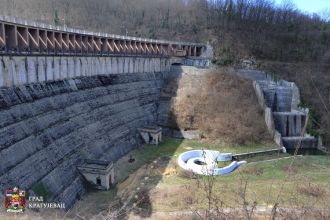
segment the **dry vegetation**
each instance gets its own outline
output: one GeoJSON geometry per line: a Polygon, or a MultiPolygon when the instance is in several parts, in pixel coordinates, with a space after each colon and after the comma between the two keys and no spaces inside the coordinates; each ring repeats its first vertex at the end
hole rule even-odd
{"type": "Polygon", "coordinates": [[[177,96],[173,104],[172,109],[178,127],[188,129],[198,129],[202,132],[202,137],[210,139],[220,139],[226,142],[237,144],[247,144],[253,142],[258,142],[270,139],[263,117],[263,112],[259,106],[257,100],[251,81],[234,76],[228,73],[231,70],[225,69],[217,69],[205,74],[184,74],[178,83],[178,89],[177,96]]]}

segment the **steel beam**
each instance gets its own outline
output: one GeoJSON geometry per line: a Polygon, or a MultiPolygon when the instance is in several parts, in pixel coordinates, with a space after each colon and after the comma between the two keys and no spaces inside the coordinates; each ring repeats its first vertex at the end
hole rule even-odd
{"type": "Polygon", "coordinates": [[[84,54],[89,55],[109,55],[119,53],[127,55],[142,56],[169,56],[174,55],[179,50],[185,50],[186,55],[191,56],[200,56],[206,46],[202,44],[196,44],[180,42],[175,42],[159,40],[136,38],[98,33],[94,33],[56,26],[41,24],[35,22],[21,21],[17,19],[12,19],[0,16],[0,53],[16,53],[35,54],[40,53],[52,55],[61,54],[80,55],[84,54]]]}

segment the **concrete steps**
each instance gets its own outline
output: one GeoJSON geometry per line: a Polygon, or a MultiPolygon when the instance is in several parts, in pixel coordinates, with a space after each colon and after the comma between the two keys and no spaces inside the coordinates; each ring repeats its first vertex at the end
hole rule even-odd
{"type": "Polygon", "coordinates": [[[257,80],[256,83],[258,85],[256,89],[260,104],[265,105],[262,107],[270,109],[271,113],[266,122],[272,134],[277,134],[274,138],[280,137],[280,142],[276,142],[281,144],[288,149],[294,149],[301,142],[301,148],[318,148],[318,139],[304,133],[303,129],[307,121],[308,115],[308,109],[300,109],[298,106],[300,99],[299,91],[297,87],[294,83],[282,80],[278,81],[275,81],[269,80],[257,80]],[[259,94],[260,89],[262,94],[259,94]]]}
{"type": "Polygon", "coordinates": [[[276,130],[278,130],[282,136],[282,137],[299,136],[300,136],[304,125],[305,125],[306,119],[306,113],[297,111],[294,111],[290,112],[273,112],[273,116],[276,130]]]}
{"type": "Polygon", "coordinates": [[[298,144],[299,144],[301,149],[305,149],[316,148],[318,147],[318,141],[315,137],[311,136],[304,137],[300,137],[294,136],[296,137],[282,137],[283,145],[288,149],[295,149],[298,144]]]}

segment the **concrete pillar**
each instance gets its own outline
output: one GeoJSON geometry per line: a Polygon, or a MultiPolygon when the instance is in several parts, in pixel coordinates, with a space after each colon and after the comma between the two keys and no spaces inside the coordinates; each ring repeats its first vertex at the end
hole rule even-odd
{"type": "Polygon", "coordinates": [[[105,59],[106,73],[107,74],[111,74],[112,72],[111,66],[111,62],[112,58],[108,57],[106,58],[105,59]]]}
{"type": "Polygon", "coordinates": [[[54,73],[53,69],[54,71],[53,66],[53,58],[51,57],[46,57],[46,80],[49,81],[54,80],[54,74],[53,71],[54,73]]]}
{"type": "Polygon", "coordinates": [[[134,73],[138,73],[139,71],[139,62],[138,58],[134,58],[134,73]]]}
{"type": "Polygon", "coordinates": [[[82,57],[81,60],[81,76],[87,76],[87,62],[86,57],[82,57]]]}
{"type": "Polygon", "coordinates": [[[303,126],[302,120],[302,116],[300,115],[295,116],[297,117],[296,120],[296,125],[295,126],[296,128],[296,132],[299,136],[302,131],[302,126],[303,128],[302,124],[303,126]]]}
{"type": "Polygon", "coordinates": [[[44,59],[40,57],[41,58],[37,58],[37,68],[38,78],[38,82],[42,82],[46,81],[46,77],[45,64],[44,59]]]}
{"type": "Polygon", "coordinates": [[[123,69],[124,73],[128,73],[129,71],[129,58],[124,58],[124,71],[123,69]]]}
{"type": "Polygon", "coordinates": [[[4,62],[1,56],[0,59],[0,87],[1,87],[5,86],[4,73],[4,67],[5,69],[4,65],[4,62]]]}
{"type": "Polygon", "coordinates": [[[124,58],[121,57],[117,58],[118,64],[118,73],[120,73],[118,74],[123,73],[124,65],[123,67],[124,64],[123,59],[124,58]]]}
{"type": "Polygon", "coordinates": [[[89,59],[87,56],[85,59],[85,75],[83,76],[89,76],[89,66],[90,64],[89,59]]]}
{"type": "Polygon", "coordinates": [[[83,67],[82,72],[83,76],[88,76],[88,59],[89,58],[85,57],[83,59],[83,67]]]}
{"type": "Polygon", "coordinates": [[[104,75],[107,74],[106,63],[106,58],[105,57],[101,57],[100,59],[100,63],[101,73],[99,73],[104,75]]]}
{"type": "Polygon", "coordinates": [[[118,58],[114,57],[113,59],[112,57],[112,73],[114,74],[118,74],[118,58]]]}
{"type": "Polygon", "coordinates": [[[145,60],[144,58],[144,72],[149,73],[150,71],[150,58],[146,58],[145,60]]]}
{"type": "Polygon", "coordinates": [[[53,60],[54,64],[54,80],[59,80],[61,77],[61,69],[60,62],[60,58],[56,57],[55,56],[53,60]]]}
{"type": "Polygon", "coordinates": [[[156,72],[160,72],[161,70],[161,59],[159,58],[157,58],[156,63],[157,61],[156,72]]]}
{"type": "Polygon", "coordinates": [[[36,58],[34,57],[28,57],[27,60],[27,64],[28,68],[27,72],[28,76],[28,82],[31,83],[37,82],[37,75],[36,62],[36,58]]]}
{"type": "Polygon", "coordinates": [[[150,63],[150,67],[149,72],[154,72],[155,70],[154,60],[152,57],[149,61],[150,63]]]}
{"type": "Polygon", "coordinates": [[[67,69],[67,61],[65,57],[61,57],[60,62],[60,79],[66,79],[68,77],[67,72],[68,72],[67,69]]]}
{"type": "Polygon", "coordinates": [[[136,58],[129,58],[129,73],[135,73],[134,70],[134,59],[136,58]]]}
{"type": "Polygon", "coordinates": [[[157,58],[153,58],[153,72],[157,72],[157,58]]]}
{"type": "Polygon", "coordinates": [[[75,68],[74,59],[73,57],[69,57],[67,63],[68,61],[68,78],[71,79],[75,77],[75,68]]]}
{"type": "Polygon", "coordinates": [[[91,71],[92,75],[97,75],[97,72],[100,72],[98,71],[99,67],[99,61],[98,63],[99,60],[94,57],[91,59],[92,61],[91,71]]]}
{"type": "Polygon", "coordinates": [[[163,71],[164,69],[164,59],[160,58],[160,71],[163,71]]]}
{"type": "Polygon", "coordinates": [[[8,69],[7,74],[8,74],[7,77],[7,81],[6,85],[8,86],[12,86],[14,83],[14,77],[16,69],[15,67],[15,63],[12,59],[8,59],[8,63],[7,68],[8,68],[7,71],[8,69]]]}
{"type": "Polygon", "coordinates": [[[81,62],[81,58],[77,57],[74,59],[74,69],[75,77],[80,77],[81,75],[81,64],[82,66],[81,62]]]}
{"type": "Polygon", "coordinates": [[[86,70],[86,76],[91,76],[92,74],[92,61],[90,57],[87,57],[86,60],[87,61],[86,64],[87,64],[86,68],[87,72],[86,70]]]}
{"type": "Polygon", "coordinates": [[[139,73],[146,72],[145,59],[141,58],[139,58],[139,73]]]}
{"type": "Polygon", "coordinates": [[[93,75],[97,75],[101,74],[101,66],[100,59],[97,57],[93,57],[92,73],[93,75]]]}
{"type": "Polygon", "coordinates": [[[14,84],[17,85],[21,85],[25,83],[27,83],[27,75],[26,71],[25,58],[22,59],[20,56],[18,59],[14,59],[16,69],[15,67],[15,69],[16,73],[14,77],[14,84]]]}

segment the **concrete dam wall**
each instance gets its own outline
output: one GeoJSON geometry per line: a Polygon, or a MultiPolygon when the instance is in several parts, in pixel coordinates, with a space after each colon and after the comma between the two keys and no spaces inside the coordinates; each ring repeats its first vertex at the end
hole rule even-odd
{"type": "Polygon", "coordinates": [[[0,87],[6,86],[19,85],[30,83],[58,80],[69,79],[76,77],[111,74],[130,73],[157,72],[168,71],[170,67],[169,59],[165,58],[151,58],[129,57],[91,57],[49,56],[0,56],[0,87]]]}
{"type": "Polygon", "coordinates": [[[47,200],[65,202],[67,207],[71,206],[75,200],[85,193],[84,181],[76,167],[81,164],[83,159],[100,159],[114,161],[141,144],[141,139],[137,131],[138,127],[156,123],[157,117],[157,110],[162,84],[170,65],[169,59],[157,58],[103,57],[96,58],[84,57],[0,57],[0,64],[0,140],[0,191],[15,186],[26,189],[32,194],[38,194],[40,188],[47,193],[47,200]]]}

